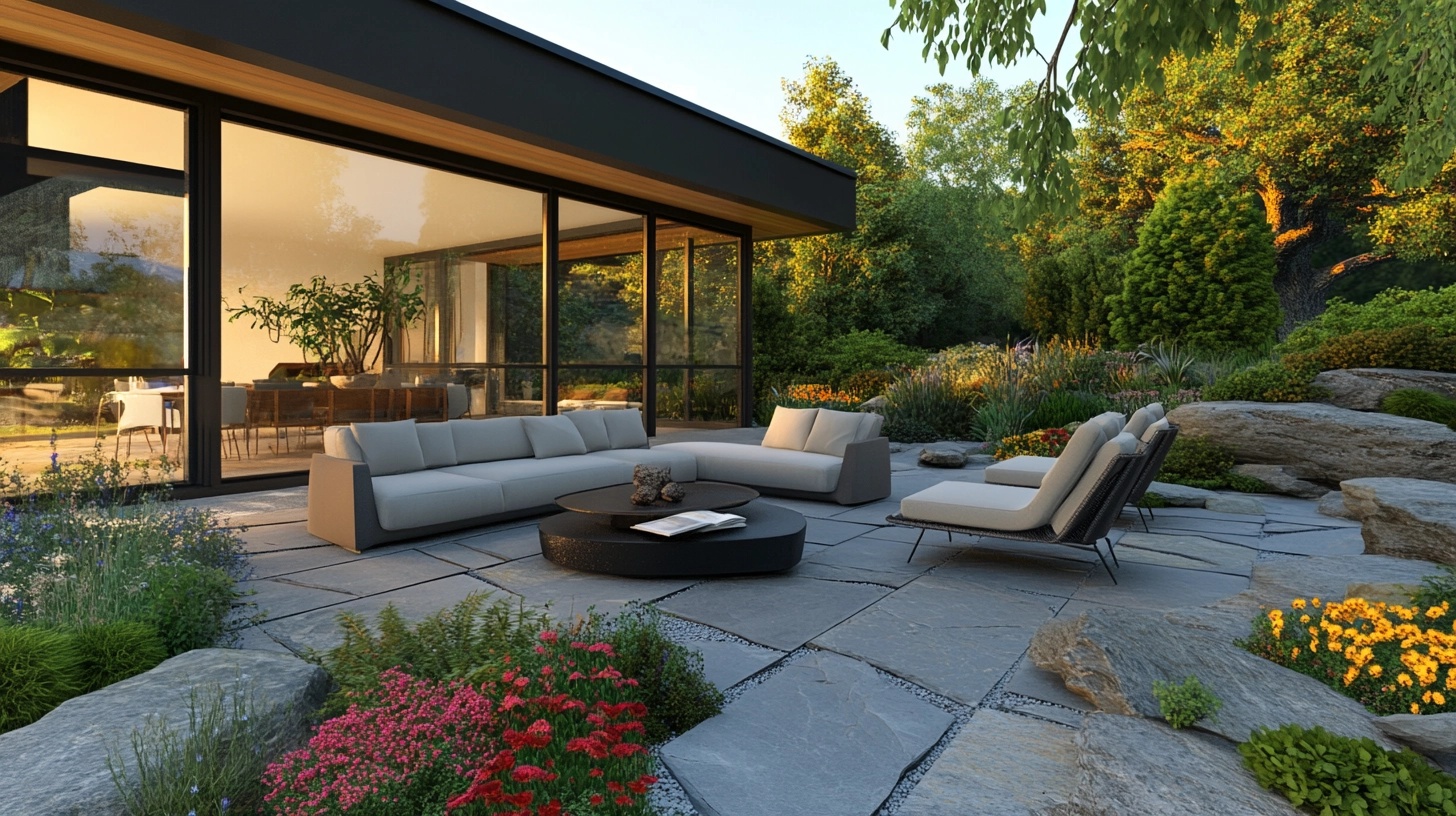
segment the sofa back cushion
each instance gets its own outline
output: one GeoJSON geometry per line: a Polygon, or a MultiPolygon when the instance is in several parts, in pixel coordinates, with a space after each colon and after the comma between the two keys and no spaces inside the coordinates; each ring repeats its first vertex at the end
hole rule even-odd
{"type": "Polygon", "coordinates": [[[353,423],[351,427],[368,466],[371,476],[382,476],[424,470],[425,462],[414,420],[408,419],[403,421],[371,423],[353,423]]]}
{"type": "Polygon", "coordinates": [[[611,445],[603,410],[576,410],[567,412],[563,415],[574,424],[586,445],[587,451],[597,451],[611,449],[611,445]]]}
{"type": "MultiPolygon", "coordinates": [[[[1114,458],[1120,455],[1136,453],[1138,445],[1138,439],[1129,433],[1121,433],[1103,444],[1075,486],[1068,494],[1051,519],[1052,530],[1059,534],[1065,531],[1073,520],[1082,504],[1088,497],[1114,458]]],[[[1123,477],[1127,477],[1127,472],[1123,471],[1123,477]]]]}
{"type": "Polygon", "coordinates": [[[446,423],[437,422],[415,424],[426,468],[431,468],[451,466],[458,464],[452,431],[446,423]]]}
{"type": "Polygon", "coordinates": [[[771,447],[794,450],[804,450],[806,444],[820,409],[815,408],[799,409],[776,406],[769,426],[761,444],[765,447],[771,447]]]}
{"type": "Polygon", "coordinates": [[[327,456],[359,462],[365,462],[363,452],[360,448],[352,430],[349,426],[330,426],[325,429],[323,436],[324,451],[327,456]]]}
{"type": "Polygon", "coordinates": [[[524,417],[522,423],[536,459],[544,459],[567,455],[582,455],[587,453],[587,446],[575,423],[563,415],[524,417]]]}
{"type": "Polygon", "coordinates": [[[802,448],[805,451],[843,457],[848,444],[855,441],[861,430],[863,415],[857,412],[849,412],[826,409],[818,409],[811,430],[802,448]]]}
{"type": "Polygon", "coordinates": [[[520,417],[501,417],[481,420],[467,419],[450,420],[446,424],[451,428],[458,464],[533,457],[533,449],[522,425],[520,417]]]}
{"type": "Polygon", "coordinates": [[[611,449],[647,448],[649,443],[640,409],[635,408],[604,410],[602,417],[606,427],[611,449]]]}

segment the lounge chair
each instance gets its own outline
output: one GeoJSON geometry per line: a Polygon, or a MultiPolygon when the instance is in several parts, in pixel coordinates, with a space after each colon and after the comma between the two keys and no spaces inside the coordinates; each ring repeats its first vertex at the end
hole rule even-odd
{"type": "MultiPolygon", "coordinates": [[[[1135,482],[1135,471],[1147,455],[1133,435],[1121,432],[1109,438],[1099,422],[1089,422],[1079,427],[1038,488],[945,481],[903,499],[900,513],[886,517],[890,524],[921,529],[909,558],[914,555],[926,529],[977,536],[1065,545],[1094,551],[1116,584],[1116,577],[1097,543],[1109,532],[1135,482]]],[[[1110,538],[1106,547],[1116,563],[1110,538]]]]}

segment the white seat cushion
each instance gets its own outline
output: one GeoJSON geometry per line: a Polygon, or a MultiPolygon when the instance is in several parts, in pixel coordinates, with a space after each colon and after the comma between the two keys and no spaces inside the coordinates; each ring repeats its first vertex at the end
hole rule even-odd
{"type": "Polygon", "coordinates": [[[862,428],[862,415],[857,412],[848,412],[819,408],[810,432],[802,448],[805,451],[843,457],[848,444],[855,441],[862,428]]]}
{"type": "Polygon", "coordinates": [[[532,458],[460,465],[437,472],[500,483],[506,511],[521,510],[552,505],[557,497],[575,492],[632,482],[633,464],[600,457],[582,455],[536,459],[532,458]]]}
{"type": "Polygon", "coordinates": [[[502,417],[482,420],[468,419],[451,420],[447,423],[451,429],[455,444],[457,461],[461,463],[483,462],[533,457],[534,453],[519,417],[502,417]]]}
{"type": "Polygon", "coordinates": [[[837,487],[843,459],[825,454],[722,442],[681,442],[656,446],[653,450],[686,451],[696,456],[698,480],[721,481],[751,486],[829,494],[837,487]]]}
{"type": "Polygon", "coordinates": [[[1043,526],[1047,522],[1031,506],[1038,491],[1027,488],[951,481],[940,483],[905,498],[901,503],[901,515],[911,519],[992,530],[1017,531],[1032,530],[1043,526]]]}
{"type": "Polygon", "coordinates": [[[764,447],[803,451],[820,408],[799,409],[776,406],[770,423],[761,444],[764,447]]]}
{"type": "Polygon", "coordinates": [[[501,486],[498,482],[452,475],[437,469],[404,474],[375,477],[371,480],[380,527],[390,531],[405,530],[503,512],[505,508],[501,486]]]}
{"type": "Polygon", "coordinates": [[[408,419],[403,421],[372,423],[355,423],[351,426],[372,477],[420,471],[426,467],[414,419],[408,419]]]}
{"type": "Polygon", "coordinates": [[[597,451],[587,454],[590,457],[599,457],[632,464],[641,464],[669,468],[673,480],[679,482],[697,481],[697,459],[691,453],[684,451],[665,450],[659,448],[645,448],[597,451]]]}
{"type": "Polygon", "coordinates": [[[1021,455],[987,466],[984,475],[985,483],[992,484],[1038,488],[1046,475],[1058,459],[1055,457],[1021,455]]]}

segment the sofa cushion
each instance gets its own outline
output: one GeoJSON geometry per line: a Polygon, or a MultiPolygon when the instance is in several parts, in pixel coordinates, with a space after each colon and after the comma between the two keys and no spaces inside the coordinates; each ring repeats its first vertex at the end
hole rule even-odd
{"type": "Polygon", "coordinates": [[[691,453],[684,451],[664,450],[659,447],[617,450],[605,450],[588,453],[588,457],[599,457],[632,464],[641,464],[669,468],[673,481],[688,482],[697,480],[697,459],[691,453]]]}
{"type": "Polygon", "coordinates": [[[543,459],[569,455],[579,455],[587,453],[587,446],[575,423],[562,414],[552,416],[528,417],[522,418],[522,425],[530,442],[535,459],[543,459]]]}
{"type": "Polygon", "coordinates": [[[533,457],[533,450],[519,417],[502,417],[482,420],[468,419],[450,420],[447,424],[451,429],[455,444],[457,461],[461,463],[483,462],[533,457]]]}
{"type": "Polygon", "coordinates": [[[632,463],[593,456],[565,456],[543,459],[532,458],[463,465],[436,471],[453,475],[499,482],[506,510],[514,511],[551,506],[558,497],[569,493],[632,482],[632,463]]]}
{"type": "Polygon", "coordinates": [[[416,428],[426,468],[435,468],[458,464],[454,442],[453,434],[447,423],[433,422],[431,423],[417,423],[416,428]]]}
{"type": "Polygon", "coordinates": [[[826,493],[834,491],[838,484],[843,458],[816,453],[722,442],[683,442],[660,445],[652,450],[684,451],[693,454],[697,460],[698,480],[722,481],[756,487],[826,493]]]}
{"type": "Polygon", "coordinates": [[[1015,457],[987,466],[984,472],[985,483],[1035,488],[1040,486],[1046,474],[1056,462],[1056,457],[1049,457],[1024,455],[1015,457]]]}
{"type": "Polygon", "coordinates": [[[413,418],[401,421],[372,423],[354,423],[351,427],[368,466],[371,476],[381,476],[419,471],[425,469],[425,462],[413,418]]]}
{"type": "Polygon", "coordinates": [[[802,451],[812,430],[819,409],[815,408],[799,409],[776,406],[772,418],[761,444],[765,447],[802,451]]]}
{"type": "Polygon", "coordinates": [[[1022,487],[949,481],[941,482],[901,500],[901,514],[907,518],[984,529],[1012,531],[1032,530],[1044,526],[1046,521],[1032,505],[1038,490],[1022,487]]]}
{"type": "Polygon", "coordinates": [[[869,411],[860,414],[861,418],[860,428],[853,442],[862,442],[879,437],[884,420],[884,415],[869,411]]]}
{"type": "Polygon", "coordinates": [[[365,461],[362,451],[351,428],[347,426],[338,425],[325,428],[323,436],[324,451],[326,455],[336,458],[359,462],[365,461]]]}
{"type": "Polygon", "coordinates": [[[588,452],[605,450],[611,448],[611,444],[602,410],[579,410],[567,412],[564,416],[573,423],[585,443],[588,452]]]}
{"type": "Polygon", "coordinates": [[[1075,516],[1080,506],[1089,496],[1106,469],[1117,455],[1137,453],[1138,441],[1132,434],[1122,433],[1103,444],[1073,489],[1069,493],[1051,519],[1052,529],[1059,534],[1065,532],[1075,516]]]}
{"type": "Polygon", "coordinates": [[[392,531],[405,530],[503,512],[505,508],[501,486],[498,482],[452,475],[440,470],[429,470],[412,473],[378,477],[371,479],[380,527],[392,531]]]}
{"type": "Polygon", "coordinates": [[[863,415],[857,412],[848,412],[819,408],[810,432],[802,448],[805,451],[843,457],[848,444],[855,441],[861,430],[863,415]]]}
{"type": "Polygon", "coordinates": [[[649,444],[640,408],[634,407],[605,411],[603,415],[610,443],[611,449],[623,449],[646,448],[649,444]]]}

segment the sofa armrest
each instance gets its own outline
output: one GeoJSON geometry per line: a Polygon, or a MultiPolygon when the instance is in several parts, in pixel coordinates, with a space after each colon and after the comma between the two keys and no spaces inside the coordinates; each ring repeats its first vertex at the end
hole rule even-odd
{"type": "Polygon", "coordinates": [[[844,505],[860,504],[889,497],[891,491],[889,441],[887,437],[877,437],[862,442],[850,443],[846,448],[834,497],[835,502],[844,505]]]}
{"type": "Polygon", "coordinates": [[[369,469],[365,463],[315,453],[311,458],[308,497],[307,530],[310,534],[357,553],[377,542],[380,531],[369,469]]]}

